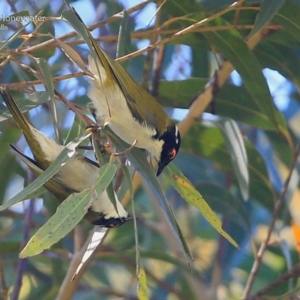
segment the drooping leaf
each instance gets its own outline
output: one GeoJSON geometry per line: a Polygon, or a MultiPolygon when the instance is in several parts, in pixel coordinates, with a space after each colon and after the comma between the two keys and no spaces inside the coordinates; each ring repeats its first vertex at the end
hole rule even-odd
{"type": "Polygon", "coordinates": [[[218,217],[214,213],[206,202],[201,195],[189,181],[173,163],[170,163],[166,168],[167,172],[165,172],[170,182],[183,198],[186,201],[193,206],[200,210],[202,214],[211,225],[225,238],[236,247],[238,248],[237,244],[222,228],[222,224],[218,217]]]}
{"type": "Polygon", "coordinates": [[[224,188],[218,185],[214,184],[210,182],[200,182],[195,184],[195,186],[212,209],[217,213],[222,215],[232,221],[236,224],[244,229],[249,234],[251,225],[249,215],[244,203],[237,197],[224,188]]]}
{"type": "Polygon", "coordinates": [[[300,29],[300,22],[299,18],[300,12],[300,6],[294,2],[289,0],[286,0],[279,11],[278,12],[274,17],[272,20],[272,22],[276,23],[282,26],[284,30],[285,33],[292,37],[299,42],[300,40],[300,35],[299,37],[300,29]]]}
{"type": "Polygon", "coordinates": [[[253,36],[254,34],[260,30],[266,25],[268,24],[273,17],[278,11],[282,6],[284,4],[285,0],[264,0],[261,5],[260,9],[261,9],[257,16],[253,27],[249,35],[249,37],[253,36]]]}
{"type": "MultiPolygon", "coordinates": [[[[262,72],[262,69],[252,51],[248,47],[241,35],[237,30],[232,29],[227,31],[212,31],[204,34],[208,41],[216,47],[220,53],[222,53],[231,63],[236,70],[241,76],[243,80],[243,83],[249,93],[261,111],[272,123],[275,130],[286,131],[286,123],[281,113],[277,109],[274,104],[265,78],[262,72]],[[264,102],[260,100],[264,98],[264,102]]],[[[220,19],[214,21],[211,25],[216,25],[220,26],[228,24],[220,19]]]]}
{"type": "Polygon", "coordinates": [[[36,255],[47,249],[57,242],[73,229],[80,221],[83,217],[86,212],[85,208],[91,200],[91,195],[92,191],[85,190],[79,193],[72,194],[58,207],[57,211],[47,222],[44,226],[39,229],[36,233],[29,241],[20,254],[20,258],[23,258],[36,255]]]}
{"type": "MultiPolygon", "coordinates": [[[[45,103],[48,99],[49,101],[49,92],[45,91],[47,92],[37,92],[29,96],[28,99],[22,99],[22,101],[19,100],[18,102],[18,106],[22,113],[26,112],[31,109],[34,108],[39,105],[45,103]]],[[[4,110],[0,110],[0,122],[4,121],[7,119],[12,117],[8,110],[6,109],[4,110]]]]}
{"type": "Polygon", "coordinates": [[[249,183],[248,162],[247,153],[245,147],[242,135],[236,123],[231,119],[226,119],[222,118],[215,122],[217,123],[220,127],[223,134],[226,145],[231,157],[232,164],[235,172],[237,180],[239,184],[240,190],[244,200],[248,200],[249,196],[249,183]]]}
{"type": "Polygon", "coordinates": [[[140,300],[147,300],[149,299],[148,294],[147,287],[147,283],[146,274],[144,269],[140,269],[139,271],[138,280],[137,292],[138,298],[140,300]]]}
{"type": "Polygon", "coordinates": [[[115,175],[116,167],[113,163],[109,163],[99,168],[99,177],[96,181],[92,189],[72,194],[65,200],[61,203],[56,212],[37,232],[30,240],[20,254],[20,258],[36,255],[42,252],[43,250],[48,248],[52,245],[57,242],[72,230],[80,221],[86,213],[91,201],[96,201],[96,198],[104,191],[115,175]]]}

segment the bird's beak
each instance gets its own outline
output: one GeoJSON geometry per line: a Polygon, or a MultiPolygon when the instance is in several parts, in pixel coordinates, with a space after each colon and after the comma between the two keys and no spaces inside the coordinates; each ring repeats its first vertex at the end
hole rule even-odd
{"type": "Polygon", "coordinates": [[[165,164],[161,162],[158,163],[158,168],[156,176],[159,176],[162,172],[165,167],[165,164]]]}

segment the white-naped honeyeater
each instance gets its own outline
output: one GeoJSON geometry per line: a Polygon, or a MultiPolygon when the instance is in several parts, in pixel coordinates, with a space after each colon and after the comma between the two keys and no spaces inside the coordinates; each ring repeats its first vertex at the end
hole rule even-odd
{"type": "MultiPolygon", "coordinates": [[[[27,120],[18,107],[15,101],[11,95],[7,90],[0,90],[3,99],[12,116],[22,131],[34,157],[33,159],[18,151],[15,147],[11,145],[12,149],[18,154],[31,170],[35,176],[38,176],[51,165],[64,148],[64,146],[60,145],[50,138],[32,126],[27,120]]],[[[70,194],[78,192],[91,188],[98,177],[99,165],[81,154],[77,153],[69,159],[53,177],[49,181],[44,184],[45,188],[51,192],[60,201],[66,199],[70,194]]],[[[117,211],[108,196],[106,190],[102,194],[98,195],[96,199],[92,201],[85,217],[90,223],[104,227],[116,227],[121,225],[129,219],[131,219],[119,201],[115,193],[117,211]]]]}
{"type": "MultiPolygon", "coordinates": [[[[152,95],[136,83],[130,75],[124,70],[120,64],[107,55],[103,49],[98,44],[89,31],[87,29],[94,50],[89,57],[89,67],[94,76],[93,78],[89,77],[89,88],[88,95],[92,102],[92,106],[101,125],[107,125],[122,139],[127,143],[131,145],[136,141],[135,146],[148,150],[155,157],[158,162],[157,176],[161,174],[165,166],[174,159],[178,152],[180,145],[180,134],[177,127],[152,95]]],[[[84,24],[79,15],[73,10],[83,24],[84,24]]]]}

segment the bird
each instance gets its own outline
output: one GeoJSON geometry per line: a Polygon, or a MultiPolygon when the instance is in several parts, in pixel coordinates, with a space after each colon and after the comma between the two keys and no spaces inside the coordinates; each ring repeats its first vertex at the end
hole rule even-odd
{"type": "MultiPolygon", "coordinates": [[[[181,140],[178,128],[165,112],[162,107],[152,95],[136,83],[123,67],[113,59],[101,48],[88,30],[87,31],[94,50],[89,57],[89,64],[90,70],[94,75],[94,77],[88,77],[89,87],[87,96],[92,100],[91,108],[96,112],[98,123],[109,126],[113,132],[130,145],[145,149],[155,157],[158,163],[157,176],[161,174],[163,170],[176,156],[179,150],[181,140]]],[[[85,24],[74,9],[75,13],[85,27],[85,24]]]]}
{"type": "MultiPolygon", "coordinates": [[[[17,124],[22,131],[33,155],[34,159],[32,159],[21,152],[12,145],[9,146],[17,153],[28,166],[36,177],[50,166],[65,147],[59,144],[54,140],[32,126],[19,109],[12,95],[7,90],[3,89],[0,92],[6,105],[17,124]]],[[[99,165],[81,154],[77,153],[71,157],[51,179],[44,184],[45,188],[51,192],[60,202],[73,193],[77,193],[87,189],[91,188],[99,176],[99,165]]],[[[118,199],[116,193],[114,193],[116,201],[116,209],[110,200],[106,191],[105,191],[93,200],[85,216],[88,221],[93,224],[108,228],[117,227],[123,224],[131,218],[118,199]]]]}

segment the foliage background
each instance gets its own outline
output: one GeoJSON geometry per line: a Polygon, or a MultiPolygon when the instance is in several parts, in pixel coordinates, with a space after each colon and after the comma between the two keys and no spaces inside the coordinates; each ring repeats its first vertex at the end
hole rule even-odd
{"type": "MultiPolygon", "coordinates": [[[[157,203],[145,185],[135,181],[135,209],[139,217],[138,228],[140,256],[147,278],[148,295],[150,299],[267,299],[296,299],[299,288],[297,277],[300,271],[298,262],[299,224],[298,158],[299,154],[299,97],[300,1],[224,1],[168,0],[163,2],[144,2],[127,13],[110,18],[123,10],[123,3],[116,1],[79,1],[71,2],[88,25],[97,24],[95,32],[107,52],[114,57],[118,43],[119,55],[133,52],[147,43],[153,44],[157,52],[146,51],[121,63],[136,80],[149,89],[178,121],[183,136],[182,147],[175,163],[201,193],[210,206],[221,216],[224,228],[240,245],[241,250],[236,249],[216,233],[199,212],[184,201],[161,180],[176,217],[194,257],[191,267],[183,259],[157,203]],[[278,110],[274,104],[278,91],[270,93],[264,73],[269,81],[273,79],[276,87],[279,77],[285,95],[278,110]],[[150,25],[137,23],[141,15],[154,11],[159,8],[150,25]],[[238,159],[243,155],[243,147],[247,150],[248,161],[238,159]],[[231,78],[232,69],[238,70],[231,78]]],[[[91,226],[84,221],[69,235],[41,255],[21,260],[18,254],[28,239],[55,212],[57,201],[48,193],[43,196],[43,201],[34,199],[25,202],[13,209],[2,211],[0,220],[1,290],[4,300],[8,289],[14,299],[137,299],[136,255],[133,223],[128,223],[117,229],[112,230],[86,270],[72,283],[69,279],[91,226]]],[[[23,49],[35,57],[46,59],[51,68],[53,78],[69,74],[75,78],[56,82],[55,87],[72,103],[84,105],[89,101],[86,96],[87,81],[85,76],[77,76],[79,70],[62,52],[57,45],[42,43],[52,38],[41,33],[50,33],[57,37],[73,30],[63,22],[51,17],[59,17],[66,7],[62,1],[20,2],[4,1],[0,4],[5,16],[27,10],[32,17],[42,10],[42,16],[50,17],[25,44],[23,49]]],[[[29,154],[29,150],[14,123],[6,120],[2,104],[0,147],[0,198],[5,201],[30,181],[33,175],[10,153],[8,143],[17,143],[18,148],[29,154]]],[[[34,85],[37,91],[45,91],[39,65],[22,53],[14,52],[21,44],[20,34],[29,34],[36,27],[32,23],[10,43],[8,50],[1,45],[0,83],[7,85],[11,90],[28,91],[28,87],[34,85]],[[14,62],[3,66],[9,52],[14,62]],[[40,80],[32,85],[31,80],[40,80]]],[[[33,106],[39,106],[28,114],[36,127],[54,137],[52,107],[37,97],[33,106]]],[[[58,122],[55,126],[65,139],[75,117],[62,103],[57,103],[58,122]]],[[[21,27],[20,23],[0,21],[2,42],[6,40],[21,27]]],[[[88,53],[83,41],[78,43],[69,38],[68,43],[87,61],[88,53]]]]}

